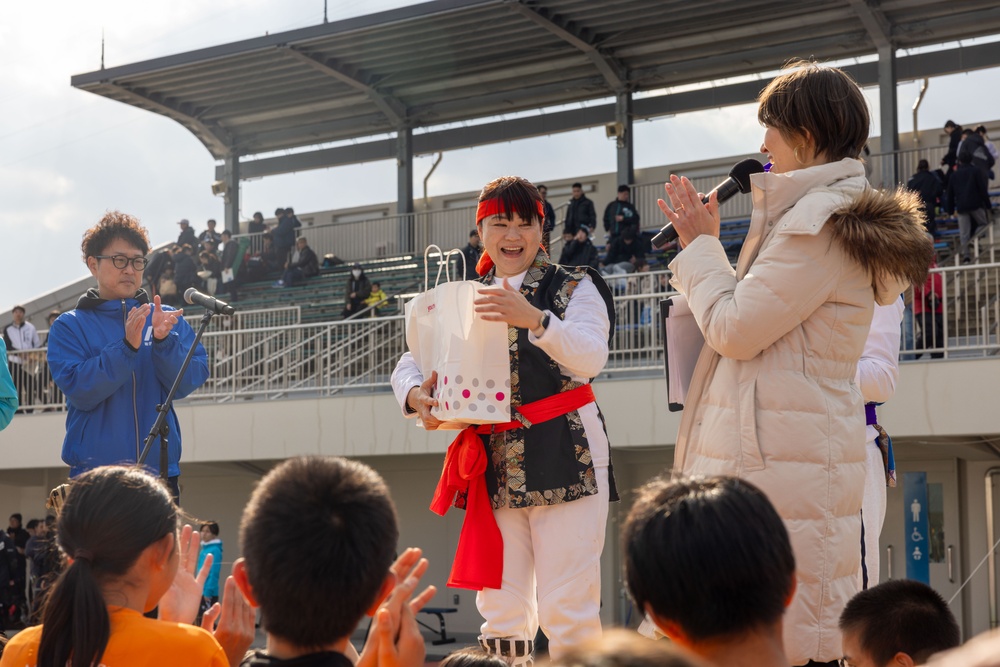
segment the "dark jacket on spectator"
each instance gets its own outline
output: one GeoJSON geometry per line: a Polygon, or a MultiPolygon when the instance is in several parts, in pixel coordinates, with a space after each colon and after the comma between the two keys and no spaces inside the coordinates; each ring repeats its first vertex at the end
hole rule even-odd
{"type": "Polygon", "coordinates": [[[473,247],[470,242],[462,250],[465,260],[465,272],[464,279],[469,280],[475,280],[479,278],[476,268],[477,263],[482,253],[482,246],[478,247],[473,247]]]}
{"type": "Polygon", "coordinates": [[[193,248],[197,248],[199,245],[198,239],[193,229],[189,226],[181,231],[178,237],[177,244],[182,246],[185,245],[189,245],[193,248]]]}
{"type": "Polygon", "coordinates": [[[313,250],[308,245],[299,251],[298,261],[290,264],[288,268],[297,268],[301,269],[304,277],[309,278],[319,275],[319,264],[317,256],[313,250]]]}
{"type": "Polygon", "coordinates": [[[640,225],[640,220],[639,213],[631,202],[625,201],[620,201],[616,199],[607,205],[603,217],[604,229],[610,234],[610,238],[614,239],[620,236],[627,227],[631,227],[638,233],[640,225]],[[622,215],[624,219],[620,222],[616,220],[617,215],[622,215]]]}
{"type": "Polygon", "coordinates": [[[952,172],[949,180],[947,189],[949,205],[949,213],[953,213],[956,209],[960,212],[964,213],[990,207],[986,177],[982,170],[968,163],[960,163],[956,171],[952,172]]]}
{"type": "Polygon", "coordinates": [[[942,163],[948,165],[949,169],[954,168],[958,160],[957,155],[958,151],[958,147],[961,142],[961,136],[963,129],[961,126],[956,126],[949,136],[949,147],[945,156],[942,160],[942,163]]]}
{"type": "Polygon", "coordinates": [[[922,201],[926,210],[933,212],[938,200],[944,189],[941,181],[935,174],[930,171],[918,171],[908,180],[907,185],[908,189],[919,193],[922,201]]]}
{"type": "Polygon", "coordinates": [[[345,303],[349,303],[352,301],[351,297],[351,293],[356,293],[355,300],[359,301],[363,301],[371,294],[371,285],[369,280],[362,269],[360,277],[356,279],[351,276],[348,277],[345,293],[345,303]]]}
{"type": "Polygon", "coordinates": [[[617,237],[611,244],[604,261],[605,266],[621,262],[631,261],[632,257],[644,259],[646,254],[644,239],[637,237],[630,244],[622,237],[617,237]]]}
{"type": "Polygon", "coordinates": [[[174,259],[174,277],[179,295],[183,295],[187,288],[191,287],[200,288],[201,282],[197,275],[198,269],[193,258],[185,252],[178,252],[174,259]]]}
{"type": "Polygon", "coordinates": [[[579,241],[575,238],[565,245],[561,254],[559,264],[566,266],[589,266],[595,269],[598,267],[598,252],[589,238],[584,241],[579,241]]]}
{"type": "Polygon", "coordinates": [[[239,248],[239,243],[233,240],[231,240],[224,245],[220,261],[223,269],[231,269],[236,261],[239,248]]]}
{"type": "MultiPolygon", "coordinates": [[[[279,253],[288,251],[291,247],[295,245],[296,235],[296,229],[301,227],[301,222],[294,216],[289,217],[282,217],[277,226],[272,232],[274,245],[279,253]]],[[[285,258],[281,258],[282,263],[285,258]]]]}
{"type": "Polygon", "coordinates": [[[596,214],[593,202],[583,195],[578,199],[570,199],[567,209],[563,233],[575,235],[581,225],[585,225],[591,230],[595,229],[596,225],[596,214]]]}
{"type": "Polygon", "coordinates": [[[551,232],[554,228],[555,224],[555,212],[551,204],[546,199],[543,203],[544,218],[543,219],[543,231],[547,231],[551,232]]]}

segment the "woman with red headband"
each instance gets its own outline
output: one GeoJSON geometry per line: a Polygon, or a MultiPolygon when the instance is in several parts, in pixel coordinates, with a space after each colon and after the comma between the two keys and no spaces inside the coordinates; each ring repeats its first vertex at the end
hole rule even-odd
{"type": "MultiPolygon", "coordinates": [[[[617,499],[606,431],[589,382],[604,368],[614,327],[613,297],[600,275],[591,268],[553,265],[540,245],[544,210],[537,188],[521,177],[502,177],[488,184],[480,195],[476,224],[485,248],[477,269],[488,287],[476,301],[476,312],[485,320],[507,322],[511,370],[510,399],[514,420],[506,424],[466,429],[450,448],[433,509],[443,511],[458,491],[456,505],[468,509],[464,530],[449,585],[478,589],[477,606],[484,619],[480,644],[514,665],[530,662],[533,640],[539,625],[549,638],[549,653],[557,659],[572,646],[600,634],[600,562],[609,502],[617,499]],[[454,469],[477,455],[486,471],[461,485],[454,469]],[[472,511],[480,499],[486,515],[472,511]],[[498,527],[497,539],[491,542],[490,535],[498,527]]],[[[425,428],[433,431],[440,423],[431,412],[439,404],[432,394],[438,375],[423,378],[410,353],[405,353],[394,371],[391,383],[406,416],[419,416],[425,428]]]]}

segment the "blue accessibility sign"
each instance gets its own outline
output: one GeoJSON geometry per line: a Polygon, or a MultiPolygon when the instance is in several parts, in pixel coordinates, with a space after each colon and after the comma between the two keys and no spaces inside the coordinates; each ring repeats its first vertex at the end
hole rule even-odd
{"type": "Polygon", "coordinates": [[[929,560],[930,552],[927,481],[925,472],[908,472],[903,475],[905,530],[906,578],[930,585],[929,560]]]}

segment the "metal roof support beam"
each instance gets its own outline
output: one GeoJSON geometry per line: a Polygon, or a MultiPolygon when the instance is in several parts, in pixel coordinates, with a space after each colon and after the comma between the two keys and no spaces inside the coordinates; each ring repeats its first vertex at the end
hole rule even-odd
{"type": "Polygon", "coordinates": [[[240,163],[238,154],[232,154],[225,159],[224,166],[224,181],[225,185],[224,204],[224,228],[234,234],[240,234],[240,219],[239,215],[240,207],[240,163]]]}
{"type": "Polygon", "coordinates": [[[617,93],[615,107],[615,125],[617,175],[618,185],[634,184],[634,144],[632,95],[628,90],[617,93]]]}
{"type": "MultiPolygon", "coordinates": [[[[421,133],[413,136],[413,151],[418,154],[447,151],[602,126],[615,121],[616,104],[605,104],[517,118],[508,120],[421,133]]],[[[387,139],[246,161],[241,164],[242,178],[246,179],[381,160],[390,160],[397,155],[396,139],[387,139]]],[[[753,102],[767,80],[745,82],[632,100],[632,119],[644,119],[753,102]]],[[[897,80],[911,80],[995,67],[1000,58],[1000,41],[902,57],[893,60],[897,80]]],[[[879,63],[870,62],[842,67],[861,85],[867,87],[879,84],[879,63]]],[[[216,179],[224,179],[223,166],[217,166],[216,179]]]]}
{"type": "Polygon", "coordinates": [[[397,192],[397,213],[400,217],[399,242],[399,252],[414,252],[418,249],[411,247],[415,236],[413,209],[413,139],[412,128],[402,127],[397,131],[396,146],[398,191],[397,192]]]}
{"type": "Polygon", "coordinates": [[[233,142],[228,132],[217,126],[211,127],[194,116],[179,109],[176,105],[150,97],[113,81],[108,81],[104,84],[115,89],[117,97],[125,97],[130,104],[142,108],[147,108],[172,119],[185,126],[201,140],[216,159],[223,159],[229,155],[233,142]]]}
{"type": "Polygon", "coordinates": [[[540,7],[536,9],[525,5],[522,0],[504,0],[508,7],[513,11],[523,16],[584,53],[592,62],[607,82],[610,88],[617,92],[625,90],[628,84],[626,71],[618,62],[598,49],[581,31],[573,29],[572,25],[561,20],[558,16],[552,15],[544,8],[540,7]]]}
{"type": "Polygon", "coordinates": [[[315,56],[288,44],[279,46],[281,52],[311,67],[317,71],[367,95],[392,124],[398,126],[405,122],[406,114],[406,109],[396,98],[389,96],[347,72],[344,66],[332,59],[327,59],[315,56]]]}
{"type": "MultiPolygon", "coordinates": [[[[876,48],[878,53],[878,81],[880,105],[880,135],[882,152],[898,151],[899,140],[896,63],[895,46],[892,34],[892,26],[883,13],[878,10],[877,0],[847,0],[860,19],[876,48]]],[[[894,159],[885,175],[887,184],[892,185],[898,182],[897,166],[894,159]]]]}

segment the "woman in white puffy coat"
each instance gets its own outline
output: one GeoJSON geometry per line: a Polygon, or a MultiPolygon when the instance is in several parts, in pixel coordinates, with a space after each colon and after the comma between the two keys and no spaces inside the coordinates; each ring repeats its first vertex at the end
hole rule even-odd
{"type": "Polygon", "coordinates": [[[785,616],[784,642],[791,665],[824,664],[842,657],[837,617],[857,588],[861,557],[861,504],[865,479],[863,400],[854,379],[876,303],[891,304],[911,282],[922,282],[932,249],[923,233],[919,200],[905,192],[885,193],[870,189],[859,157],[868,137],[869,113],[858,86],[841,70],[805,63],[777,77],[760,95],[758,116],[766,131],[761,149],[773,163],[770,172],[752,176],[753,211],[750,228],[734,272],[720,242],[718,204],[714,196],[705,206],[689,181],[672,175],[665,187],[671,205],[659,204],[677,230],[684,249],[671,263],[674,287],[686,296],[706,342],[695,368],[676,444],[674,472],[686,475],[738,475],[764,489],[787,524],[797,561],[797,591],[785,616]]]}

